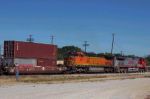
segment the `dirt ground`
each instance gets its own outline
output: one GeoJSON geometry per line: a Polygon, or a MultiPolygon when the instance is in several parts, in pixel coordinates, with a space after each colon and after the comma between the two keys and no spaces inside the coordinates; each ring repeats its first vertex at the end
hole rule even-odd
{"type": "Polygon", "coordinates": [[[43,83],[45,84],[29,83],[19,83],[11,85],[4,85],[0,86],[0,99],[146,99],[147,95],[149,95],[150,93],[150,78],[134,78],[136,79],[131,79],[113,80],[99,81],[81,82],[61,83],[53,84],[49,84],[43,83]]]}

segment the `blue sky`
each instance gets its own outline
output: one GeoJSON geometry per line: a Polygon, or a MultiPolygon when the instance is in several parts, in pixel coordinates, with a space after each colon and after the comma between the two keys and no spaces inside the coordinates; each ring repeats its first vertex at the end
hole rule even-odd
{"type": "Polygon", "coordinates": [[[110,52],[111,47],[112,33],[115,33],[115,46],[114,51],[117,52],[123,51],[125,55],[126,54],[133,54],[141,56],[146,56],[144,55],[150,54],[150,42],[149,44],[150,38],[150,12],[149,14],[150,8],[150,0],[0,0],[0,44],[3,45],[3,40],[18,40],[25,41],[29,34],[32,34],[35,40],[35,42],[50,43],[50,36],[53,35],[55,36],[54,42],[60,47],[67,45],[74,45],[83,48],[82,44],[86,40],[91,45],[87,48],[89,52],[110,52]]]}

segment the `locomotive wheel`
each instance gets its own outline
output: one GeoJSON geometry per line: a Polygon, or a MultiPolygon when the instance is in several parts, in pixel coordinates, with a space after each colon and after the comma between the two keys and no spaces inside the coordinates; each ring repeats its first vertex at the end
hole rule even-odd
{"type": "Polygon", "coordinates": [[[111,73],[114,73],[114,69],[112,67],[111,69],[111,73]]]}
{"type": "Polygon", "coordinates": [[[109,73],[108,68],[105,68],[104,71],[105,73],[109,73]]]}
{"type": "Polygon", "coordinates": [[[120,69],[120,72],[123,73],[124,73],[124,69],[120,69]]]}
{"type": "Polygon", "coordinates": [[[124,69],[124,73],[127,73],[128,71],[128,69],[124,69]]]}
{"type": "Polygon", "coordinates": [[[1,76],[3,74],[1,70],[0,73],[1,76]]]}
{"type": "Polygon", "coordinates": [[[144,73],[146,71],[143,69],[139,69],[139,72],[144,73]]]}

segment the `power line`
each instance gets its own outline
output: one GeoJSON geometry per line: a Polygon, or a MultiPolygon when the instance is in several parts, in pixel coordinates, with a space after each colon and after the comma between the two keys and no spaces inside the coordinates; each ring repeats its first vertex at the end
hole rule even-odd
{"type": "Polygon", "coordinates": [[[84,41],[83,47],[84,45],[85,49],[85,52],[87,52],[87,47],[90,46],[87,42],[88,41],[84,41]]]}

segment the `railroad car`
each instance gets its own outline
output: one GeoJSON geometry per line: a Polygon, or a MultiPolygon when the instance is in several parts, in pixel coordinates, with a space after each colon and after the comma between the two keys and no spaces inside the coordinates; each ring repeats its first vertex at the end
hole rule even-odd
{"type": "Polygon", "coordinates": [[[122,72],[141,72],[146,71],[146,63],[144,59],[139,57],[114,57],[116,56],[110,57],[91,57],[87,56],[82,52],[74,52],[68,53],[67,57],[63,60],[58,60],[57,62],[57,46],[55,45],[29,42],[15,41],[4,41],[4,52],[3,59],[1,56],[0,61],[0,74],[15,74],[15,69],[17,64],[20,74],[41,74],[60,73],[66,72],[69,73],[84,73],[103,72],[107,73],[122,72]]]}
{"type": "Polygon", "coordinates": [[[139,72],[137,71],[142,72],[146,71],[146,63],[145,59],[138,57],[129,57],[131,58],[127,57],[115,57],[114,60],[114,67],[117,73],[118,72],[139,72]]]}
{"type": "Polygon", "coordinates": [[[73,54],[75,53],[70,54],[66,59],[65,57],[64,64],[66,67],[67,65],[67,70],[70,72],[114,72],[113,62],[112,59],[107,59],[103,57],[90,57],[86,56],[82,53],[76,52],[78,53],[73,54]]]}
{"type": "Polygon", "coordinates": [[[61,72],[59,67],[56,66],[57,56],[57,46],[55,45],[47,44],[35,43],[31,42],[13,41],[4,41],[4,53],[3,62],[1,66],[1,71],[2,69],[4,73],[9,74],[14,74],[15,72],[15,66],[17,63],[19,70],[20,74],[29,74],[52,73],[57,73],[61,72]]]}

